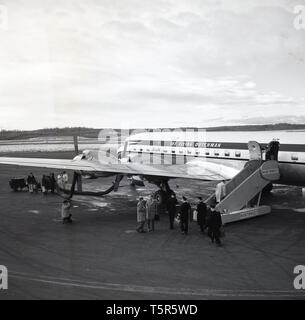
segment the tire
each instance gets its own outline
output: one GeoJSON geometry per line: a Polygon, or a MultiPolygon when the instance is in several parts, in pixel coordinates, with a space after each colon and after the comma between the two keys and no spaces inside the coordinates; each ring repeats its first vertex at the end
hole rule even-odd
{"type": "Polygon", "coordinates": [[[154,195],[154,196],[157,201],[159,205],[163,205],[165,203],[166,199],[166,195],[164,191],[160,190],[159,190],[155,192],[154,195]]]}

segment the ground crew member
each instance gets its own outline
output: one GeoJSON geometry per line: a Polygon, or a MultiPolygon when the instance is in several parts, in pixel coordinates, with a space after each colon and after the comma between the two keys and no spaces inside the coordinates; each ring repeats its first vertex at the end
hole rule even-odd
{"type": "Polygon", "coordinates": [[[225,182],[224,180],[222,181],[216,185],[215,195],[216,197],[216,202],[219,203],[226,195],[226,189],[225,182]]]}
{"type": "Polygon", "coordinates": [[[62,179],[63,187],[65,190],[68,183],[68,175],[65,170],[64,172],[63,170],[62,179]]]}
{"type": "Polygon", "coordinates": [[[146,217],[146,203],[142,196],[141,198],[140,196],[137,206],[137,217],[138,227],[136,230],[141,233],[145,233],[144,228],[146,217]]]}
{"type": "Polygon", "coordinates": [[[181,233],[187,235],[188,231],[188,226],[189,216],[191,212],[191,207],[186,197],[183,196],[183,202],[180,209],[180,221],[181,233]]]}
{"type": "Polygon", "coordinates": [[[33,193],[34,190],[37,183],[37,182],[33,174],[34,173],[30,173],[30,174],[27,179],[28,186],[29,188],[29,192],[32,193],[33,193]]]}
{"type": "Polygon", "coordinates": [[[50,174],[51,180],[51,193],[54,193],[56,185],[56,181],[54,173],[52,173],[50,174]]]}
{"type": "Polygon", "coordinates": [[[200,227],[200,231],[203,233],[206,227],[207,208],[206,204],[203,202],[202,197],[198,197],[199,201],[197,205],[197,222],[200,227]]]}
{"type": "Polygon", "coordinates": [[[170,229],[174,229],[174,221],[176,214],[176,206],[178,203],[177,199],[176,198],[175,194],[171,194],[171,195],[166,204],[167,205],[167,209],[169,216],[170,225],[170,229]]]}
{"type": "Polygon", "coordinates": [[[208,228],[208,234],[211,239],[211,240],[213,244],[215,239],[216,243],[216,244],[221,245],[220,236],[220,229],[222,225],[221,215],[219,211],[215,209],[215,207],[213,204],[211,207],[211,215],[209,219],[208,228]]]}
{"type": "Polygon", "coordinates": [[[71,200],[65,199],[63,202],[62,207],[61,214],[63,222],[64,223],[72,223],[72,214],[70,213],[71,205],[71,200]]]}
{"type": "Polygon", "coordinates": [[[59,173],[57,177],[57,184],[61,187],[63,187],[63,180],[62,173],[59,173]]]}
{"type": "Polygon", "coordinates": [[[158,204],[155,198],[151,195],[147,202],[146,209],[146,218],[147,220],[148,232],[153,231],[154,231],[154,226],[155,216],[157,213],[157,206],[158,204]]]}
{"type": "Polygon", "coordinates": [[[42,192],[44,195],[47,195],[47,179],[45,175],[43,175],[41,184],[42,192]]]}

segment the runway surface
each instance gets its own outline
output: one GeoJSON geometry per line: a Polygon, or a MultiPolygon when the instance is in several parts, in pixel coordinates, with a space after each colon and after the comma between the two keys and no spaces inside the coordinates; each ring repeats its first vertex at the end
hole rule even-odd
{"type": "MultiPolygon", "coordinates": [[[[0,265],[7,266],[9,273],[9,290],[0,290],[0,299],[233,299],[305,299],[305,291],[295,290],[293,286],[294,275],[293,270],[296,265],[305,264],[305,207],[299,188],[278,186],[265,202],[274,204],[272,213],[266,216],[226,226],[226,236],[222,248],[211,244],[206,235],[200,234],[196,222],[191,222],[188,236],[181,235],[178,228],[169,231],[168,216],[162,215],[155,232],[140,234],[135,231],[136,223],[136,200],[139,195],[147,195],[157,188],[149,184],[146,188],[131,189],[126,179],[122,183],[123,187],[116,193],[110,194],[102,198],[86,197],[75,197],[73,212],[74,222],[70,225],[63,225],[60,219],[61,198],[55,195],[30,194],[26,192],[13,193],[9,188],[8,183],[10,177],[29,174],[30,168],[0,166],[0,265]]],[[[179,180],[174,180],[171,185],[178,195],[187,194],[192,202],[197,195],[208,196],[213,190],[213,184],[179,180]]],[[[98,188],[105,189],[113,179],[85,181],[86,187],[92,189],[98,188]]],[[[49,170],[33,169],[34,174],[40,178],[43,173],[49,174],[49,170]]]]}

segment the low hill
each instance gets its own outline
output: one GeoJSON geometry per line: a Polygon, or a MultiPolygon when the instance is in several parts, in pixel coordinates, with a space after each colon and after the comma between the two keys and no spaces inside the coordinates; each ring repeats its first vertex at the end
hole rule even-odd
{"type": "MultiPolygon", "coordinates": [[[[52,136],[55,137],[72,136],[76,135],[88,138],[97,138],[99,133],[103,128],[97,129],[99,128],[72,127],[66,127],[64,128],[50,128],[35,130],[4,130],[0,131],[0,140],[15,140],[35,138],[48,137],[52,136]]],[[[225,126],[204,128],[208,131],[259,131],[282,130],[305,130],[305,124],[300,124],[278,123],[279,124],[256,125],[230,126],[225,126]]],[[[103,129],[104,130],[109,130],[110,133],[113,130],[119,130],[117,129],[103,129]]],[[[176,128],[169,128],[165,129],[161,128],[164,130],[172,130],[176,128]]],[[[191,129],[195,127],[187,127],[184,129],[191,129]]],[[[141,129],[144,131],[146,129],[141,129]]]]}

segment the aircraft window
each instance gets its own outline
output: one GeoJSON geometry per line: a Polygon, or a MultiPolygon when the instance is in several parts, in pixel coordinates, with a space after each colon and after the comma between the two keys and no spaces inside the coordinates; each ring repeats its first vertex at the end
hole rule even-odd
{"type": "Polygon", "coordinates": [[[230,156],[230,152],[225,152],[225,156],[230,156]]]}
{"type": "Polygon", "coordinates": [[[181,154],[183,154],[183,151],[181,150],[178,152],[181,154]]]}
{"type": "Polygon", "coordinates": [[[241,157],[241,152],[237,151],[235,153],[236,158],[237,157],[241,157]]]}
{"type": "Polygon", "coordinates": [[[196,155],[199,155],[199,152],[197,150],[196,155]]]}
{"type": "Polygon", "coordinates": [[[191,154],[192,152],[191,151],[187,151],[187,154],[191,154]]]}
{"type": "Polygon", "coordinates": [[[296,154],[292,154],[291,156],[291,160],[296,161],[298,160],[298,155],[296,154]]]}
{"type": "Polygon", "coordinates": [[[132,149],[135,151],[138,149],[134,148],[132,149]]]}
{"type": "Polygon", "coordinates": [[[172,150],[172,153],[176,153],[176,151],[172,150]]]}
{"type": "Polygon", "coordinates": [[[141,147],[140,149],[141,153],[143,150],[141,147]]]}
{"type": "Polygon", "coordinates": [[[219,156],[219,152],[216,152],[215,150],[214,154],[215,156],[219,156]]]}
{"type": "Polygon", "coordinates": [[[210,153],[209,152],[205,152],[205,155],[209,155],[210,153]]]}
{"type": "Polygon", "coordinates": [[[166,153],[169,151],[165,150],[163,151],[166,153]]]}

